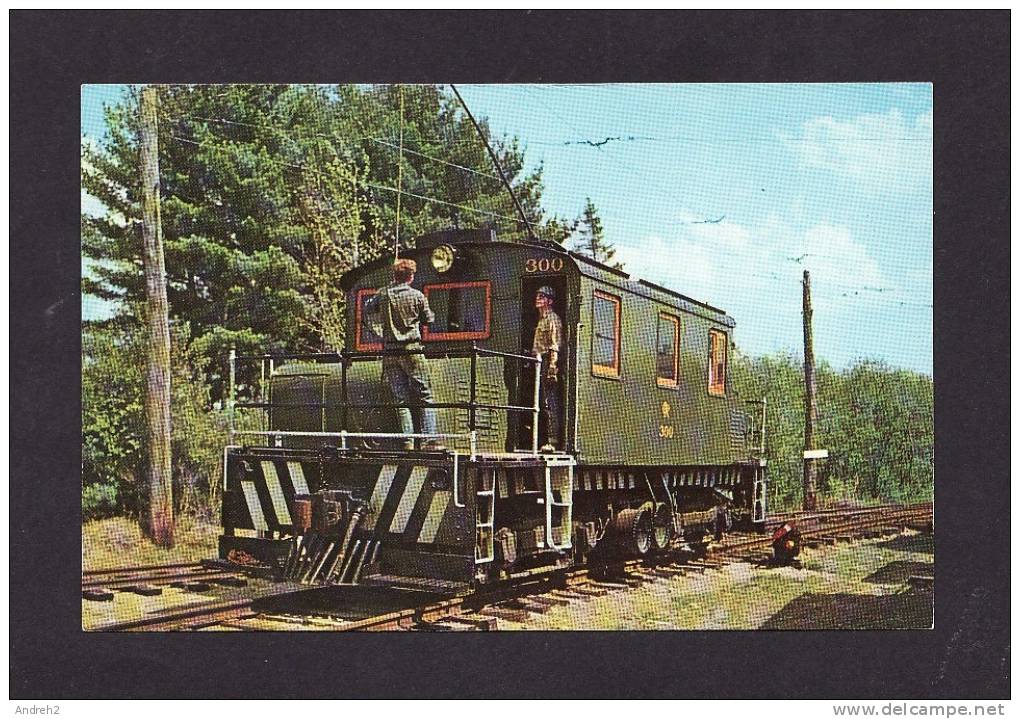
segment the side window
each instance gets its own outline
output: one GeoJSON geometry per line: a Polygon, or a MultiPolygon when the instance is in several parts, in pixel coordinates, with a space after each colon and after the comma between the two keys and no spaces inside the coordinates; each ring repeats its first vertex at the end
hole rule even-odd
{"type": "Polygon", "coordinates": [[[679,318],[661,312],[658,317],[656,352],[656,382],[658,386],[668,388],[677,388],[679,383],[679,331],[680,323],[679,318]]]}
{"type": "Polygon", "coordinates": [[[460,340],[485,339],[490,336],[491,314],[491,284],[487,281],[451,283],[424,286],[424,293],[435,316],[434,322],[423,328],[423,340],[460,340]]]}
{"type": "Polygon", "coordinates": [[[621,302],[620,298],[595,289],[593,296],[592,372],[597,376],[618,378],[620,374],[620,338],[621,302]]]}
{"type": "Polygon", "coordinates": [[[377,351],[382,349],[382,330],[381,319],[377,313],[370,312],[366,305],[369,298],[376,294],[377,290],[372,288],[362,288],[357,292],[355,310],[355,349],[359,351],[377,351]]]}
{"type": "Polygon", "coordinates": [[[727,337],[724,332],[717,330],[709,330],[710,346],[709,369],[709,394],[719,396],[725,396],[725,389],[727,365],[727,337]]]}

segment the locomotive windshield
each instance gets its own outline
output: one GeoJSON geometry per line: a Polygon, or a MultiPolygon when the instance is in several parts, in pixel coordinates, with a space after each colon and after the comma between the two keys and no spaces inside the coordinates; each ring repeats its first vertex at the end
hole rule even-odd
{"type": "Polygon", "coordinates": [[[382,349],[382,329],[381,318],[375,313],[369,312],[366,306],[368,299],[377,293],[375,289],[366,288],[359,291],[357,296],[356,317],[356,349],[361,350],[375,350],[382,349]]]}
{"type": "Polygon", "coordinates": [[[428,325],[423,335],[425,340],[458,339],[482,339],[489,336],[490,311],[490,286],[488,282],[466,282],[424,286],[424,290],[436,319],[428,325]]]}

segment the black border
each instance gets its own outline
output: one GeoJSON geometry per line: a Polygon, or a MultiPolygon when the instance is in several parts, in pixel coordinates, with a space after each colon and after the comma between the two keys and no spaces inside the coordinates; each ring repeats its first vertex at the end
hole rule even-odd
{"type": "Polygon", "coordinates": [[[16,11],[10,13],[11,261],[10,692],[14,698],[159,697],[844,697],[1003,697],[1009,694],[1008,338],[1009,258],[1009,12],[392,12],[108,12],[16,11]],[[928,632],[595,633],[466,635],[95,635],[80,632],[78,495],[80,406],[79,187],[79,86],[83,83],[157,81],[465,81],[479,82],[600,81],[928,81],[935,91],[935,348],[939,575],[935,630],[928,632]]]}

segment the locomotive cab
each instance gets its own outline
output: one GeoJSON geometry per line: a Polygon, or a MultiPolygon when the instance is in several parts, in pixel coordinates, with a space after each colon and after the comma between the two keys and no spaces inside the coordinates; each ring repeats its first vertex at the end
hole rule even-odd
{"type": "Polygon", "coordinates": [[[389,392],[381,371],[385,350],[368,300],[391,280],[392,257],[381,257],[349,272],[340,281],[347,298],[345,345],[330,354],[256,357],[262,372],[241,372],[237,383],[249,401],[232,400],[232,408],[258,410],[262,419],[235,427],[225,455],[222,557],[236,561],[252,559],[306,583],[371,583],[459,593],[486,582],[569,566],[592,558],[664,552],[711,520],[720,493],[731,498],[751,522],[764,522],[764,460],[731,386],[725,364],[733,321],[720,311],[550,244],[501,243],[490,231],[449,231],[426,236],[400,255],[418,263],[413,285],[426,296],[436,319],[422,330],[422,350],[429,372],[438,427],[436,436],[400,433],[396,410],[402,407],[389,392]],[[541,362],[531,351],[539,315],[534,298],[542,287],[551,289],[563,329],[558,361],[559,446],[544,452],[549,424],[542,416],[541,362]],[[442,439],[446,450],[404,449],[413,440],[442,439]]]}

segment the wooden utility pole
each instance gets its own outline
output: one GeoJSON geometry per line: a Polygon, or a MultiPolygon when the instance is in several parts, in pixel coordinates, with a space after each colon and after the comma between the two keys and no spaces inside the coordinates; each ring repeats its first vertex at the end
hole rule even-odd
{"type": "Polygon", "coordinates": [[[804,444],[805,456],[803,460],[803,509],[808,511],[816,509],[816,472],[815,459],[807,456],[807,452],[814,449],[814,427],[817,411],[815,395],[816,388],[813,343],[810,279],[809,271],[805,270],[803,274],[803,318],[804,352],[805,404],[805,421],[804,444]]]}
{"type": "Polygon", "coordinates": [[[160,189],[158,155],[157,88],[148,85],[141,92],[140,159],[141,165],[143,216],[142,232],[144,249],[143,260],[146,284],[148,340],[147,363],[147,380],[145,401],[148,435],[149,464],[148,485],[148,530],[157,545],[168,547],[173,544],[174,530],[172,487],[170,402],[171,398],[170,345],[165,273],[160,214],[160,189]]]}

